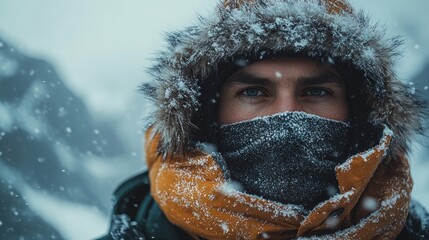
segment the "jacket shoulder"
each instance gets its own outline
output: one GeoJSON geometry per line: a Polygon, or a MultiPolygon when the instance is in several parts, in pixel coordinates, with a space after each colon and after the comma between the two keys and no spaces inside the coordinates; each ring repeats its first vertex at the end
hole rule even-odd
{"type": "Polygon", "coordinates": [[[113,199],[114,205],[108,234],[98,239],[99,240],[134,239],[151,239],[153,238],[162,240],[173,239],[192,239],[189,235],[178,227],[170,223],[150,194],[150,185],[148,172],[144,172],[127,180],[123,183],[115,190],[113,199]]]}
{"type": "Polygon", "coordinates": [[[123,238],[124,233],[128,238],[127,239],[146,239],[141,228],[138,224],[134,224],[139,208],[145,197],[150,196],[150,185],[147,171],[142,173],[128,179],[117,187],[113,195],[113,208],[109,231],[106,235],[99,238],[96,240],[111,240],[123,238]]]}
{"type": "Polygon", "coordinates": [[[145,196],[150,195],[150,188],[148,172],[146,171],[142,173],[130,178],[124,182],[114,191],[113,202],[114,203],[113,214],[116,215],[124,214],[128,215],[131,219],[135,219],[137,211],[139,207],[145,196]]]}

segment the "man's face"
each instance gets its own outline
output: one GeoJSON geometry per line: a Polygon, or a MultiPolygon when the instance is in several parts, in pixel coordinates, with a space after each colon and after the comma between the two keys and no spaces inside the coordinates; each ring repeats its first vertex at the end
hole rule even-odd
{"type": "Polygon", "coordinates": [[[218,122],[221,124],[228,124],[250,119],[282,112],[300,111],[335,120],[344,121],[348,119],[349,111],[346,88],[343,80],[337,71],[332,66],[319,64],[307,58],[288,58],[284,58],[260,61],[249,65],[232,74],[226,81],[223,86],[220,95],[220,100],[218,114],[218,122]]]}

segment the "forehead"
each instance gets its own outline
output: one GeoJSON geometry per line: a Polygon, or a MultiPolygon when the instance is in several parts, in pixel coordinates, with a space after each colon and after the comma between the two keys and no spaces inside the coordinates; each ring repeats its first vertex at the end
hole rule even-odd
{"type": "Polygon", "coordinates": [[[339,74],[333,65],[324,64],[313,59],[301,57],[280,57],[282,58],[270,59],[266,60],[258,61],[246,66],[231,75],[241,74],[239,73],[251,74],[257,76],[272,78],[289,77],[304,77],[322,73],[327,72],[331,73],[339,77],[339,74]]]}

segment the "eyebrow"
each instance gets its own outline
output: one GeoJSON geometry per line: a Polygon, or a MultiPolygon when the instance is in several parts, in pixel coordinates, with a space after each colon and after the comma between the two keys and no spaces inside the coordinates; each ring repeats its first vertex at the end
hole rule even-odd
{"type": "MultiPolygon", "coordinates": [[[[324,84],[333,83],[341,85],[345,85],[343,79],[338,75],[329,71],[324,71],[313,76],[303,77],[298,77],[298,84],[302,86],[313,85],[317,85],[324,84]]],[[[240,83],[250,85],[255,85],[266,86],[275,85],[275,81],[271,79],[257,76],[252,74],[246,73],[241,73],[234,76],[230,77],[232,78],[227,79],[226,84],[231,83],[240,83]]]]}
{"type": "Polygon", "coordinates": [[[344,82],[342,78],[338,75],[329,71],[325,71],[321,73],[314,76],[304,77],[299,77],[298,80],[299,85],[305,86],[308,85],[318,85],[322,84],[335,83],[340,85],[344,85],[344,82]]]}
{"type": "Polygon", "coordinates": [[[275,84],[273,80],[269,79],[270,78],[259,77],[255,75],[247,73],[241,73],[234,76],[230,77],[232,78],[227,79],[226,84],[231,83],[241,83],[249,85],[257,85],[266,86],[273,85],[275,84]]]}

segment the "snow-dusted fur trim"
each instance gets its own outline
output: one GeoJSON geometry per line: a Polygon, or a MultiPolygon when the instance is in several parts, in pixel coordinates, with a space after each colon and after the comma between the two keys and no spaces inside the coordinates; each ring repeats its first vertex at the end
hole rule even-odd
{"type": "Polygon", "coordinates": [[[393,59],[397,54],[401,41],[397,38],[386,38],[384,29],[369,23],[369,18],[362,13],[353,14],[346,11],[335,14],[330,13],[327,7],[320,4],[318,0],[261,0],[243,4],[240,8],[230,8],[219,5],[218,14],[200,20],[197,25],[167,35],[168,48],[159,53],[154,66],[149,71],[153,77],[153,81],[142,85],[142,91],[154,102],[155,110],[150,116],[155,132],[160,133],[161,139],[158,152],[165,154],[185,152],[196,139],[192,139],[191,131],[203,127],[194,125],[191,121],[193,116],[201,107],[199,100],[200,91],[206,80],[217,71],[223,71],[218,67],[223,63],[242,58],[258,56],[264,57],[280,53],[302,54],[315,58],[327,58],[348,63],[363,73],[361,79],[364,93],[369,96],[367,103],[371,109],[369,121],[387,124],[396,135],[391,148],[396,153],[407,151],[409,137],[415,132],[420,130],[423,104],[409,88],[398,80],[393,69],[393,59]]]}

